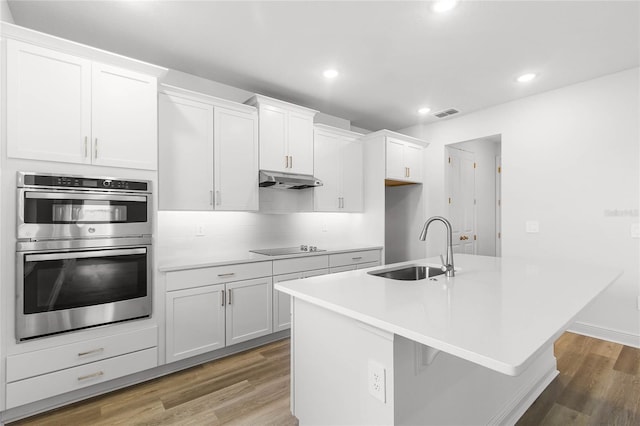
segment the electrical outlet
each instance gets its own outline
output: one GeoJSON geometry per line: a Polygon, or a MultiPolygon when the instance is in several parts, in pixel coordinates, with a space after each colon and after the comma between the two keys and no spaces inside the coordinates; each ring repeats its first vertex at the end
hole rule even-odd
{"type": "Polygon", "coordinates": [[[539,222],[537,221],[526,221],[525,226],[527,234],[528,233],[538,233],[539,231],[539,222]]]}
{"type": "Polygon", "coordinates": [[[195,236],[199,237],[201,236],[205,236],[205,229],[203,225],[201,224],[197,224],[195,228],[195,236]]]}
{"type": "Polygon", "coordinates": [[[378,363],[372,360],[369,360],[368,367],[368,389],[370,394],[377,399],[386,404],[386,372],[385,367],[378,363]]]}

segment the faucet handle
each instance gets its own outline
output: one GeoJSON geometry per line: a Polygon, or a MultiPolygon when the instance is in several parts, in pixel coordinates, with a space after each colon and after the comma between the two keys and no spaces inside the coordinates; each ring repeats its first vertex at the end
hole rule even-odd
{"type": "Polygon", "coordinates": [[[442,254],[439,255],[441,261],[442,267],[441,265],[441,270],[446,272],[448,269],[448,265],[446,265],[444,258],[442,254]]]}

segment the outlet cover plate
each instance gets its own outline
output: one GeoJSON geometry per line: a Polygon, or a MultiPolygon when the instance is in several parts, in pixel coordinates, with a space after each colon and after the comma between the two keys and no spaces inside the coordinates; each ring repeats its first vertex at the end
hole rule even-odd
{"type": "Polygon", "coordinates": [[[368,389],[370,394],[377,399],[386,404],[386,371],[384,366],[372,360],[369,360],[368,365],[368,389]]]}

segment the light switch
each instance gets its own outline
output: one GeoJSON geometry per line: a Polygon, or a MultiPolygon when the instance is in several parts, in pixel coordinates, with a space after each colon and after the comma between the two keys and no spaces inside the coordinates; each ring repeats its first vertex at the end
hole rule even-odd
{"type": "Polygon", "coordinates": [[[539,222],[537,221],[526,221],[525,225],[527,234],[528,233],[539,233],[539,222]]]}
{"type": "Polygon", "coordinates": [[[635,223],[631,225],[631,229],[630,234],[631,232],[631,238],[640,238],[640,223],[635,223]]]}

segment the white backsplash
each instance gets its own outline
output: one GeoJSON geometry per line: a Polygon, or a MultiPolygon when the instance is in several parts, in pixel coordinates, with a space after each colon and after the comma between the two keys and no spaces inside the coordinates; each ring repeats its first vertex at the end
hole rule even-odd
{"type": "Polygon", "coordinates": [[[383,243],[372,241],[368,238],[362,223],[363,214],[331,213],[311,213],[270,214],[241,212],[191,212],[159,211],[158,216],[158,236],[156,242],[158,256],[160,260],[193,255],[203,256],[209,253],[248,251],[254,249],[296,246],[302,244],[316,245],[320,248],[341,248],[376,245],[383,243]],[[200,228],[204,235],[195,236],[200,228]]]}

